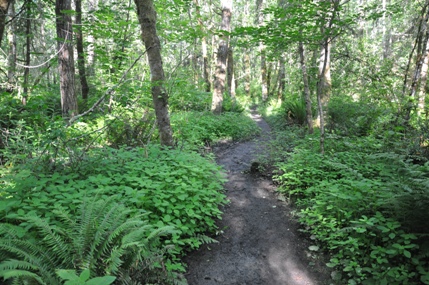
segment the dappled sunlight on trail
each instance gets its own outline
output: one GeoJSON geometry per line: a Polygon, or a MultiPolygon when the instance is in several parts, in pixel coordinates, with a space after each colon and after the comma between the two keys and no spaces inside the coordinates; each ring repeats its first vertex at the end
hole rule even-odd
{"type": "Polygon", "coordinates": [[[278,200],[275,193],[275,187],[270,180],[249,171],[252,161],[257,157],[257,153],[262,151],[269,133],[269,127],[261,117],[255,113],[251,116],[261,126],[263,135],[257,140],[235,144],[217,155],[217,162],[225,167],[228,177],[228,181],[225,186],[230,204],[224,207],[223,218],[218,224],[221,234],[216,238],[220,243],[203,246],[199,251],[191,253],[185,260],[188,264],[188,271],[186,276],[190,285],[210,285],[214,284],[231,285],[322,285],[327,278],[310,267],[307,257],[307,243],[297,235],[297,224],[290,218],[290,210],[286,204],[278,200]]]}

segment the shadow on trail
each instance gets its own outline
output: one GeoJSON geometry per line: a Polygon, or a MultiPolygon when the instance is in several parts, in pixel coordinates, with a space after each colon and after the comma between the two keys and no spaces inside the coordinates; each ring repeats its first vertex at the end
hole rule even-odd
{"type": "Polygon", "coordinates": [[[217,162],[225,167],[228,177],[228,181],[225,186],[230,204],[224,207],[223,219],[217,224],[222,233],[217,239],[220,243],[207,245],[187,256],[185,261],[188,265],[187,279],[190,285],[234,284],[299,285],[318,285],[323,284],[321,280],[326,280],[326,276],[312,272],[307,257],[307,244],[297,234],[297,225],[290,216],[290,210],[286,204],[278,200],[274,192],[275,187],[270,180],[251,173],[249,171],[252,160],[256,158],[257,153],[262,152],[270,131],[269,127],[259,115],[253,114],[254,119],[263,130],[262,136],[256,140],[237,144],[223,151],[217,155],[217,162]]]}

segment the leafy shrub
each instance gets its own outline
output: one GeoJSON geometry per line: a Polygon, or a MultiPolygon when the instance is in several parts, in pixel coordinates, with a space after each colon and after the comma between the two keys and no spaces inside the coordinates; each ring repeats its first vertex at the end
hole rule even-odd
{"type": "Polygon", "coordinates": [[[225,96],[223,101],[222,104],[222,110],[225,112],[232,112],[241,113],[244,111],[244,107],[241,104],[239,100],[236,99],[238,98],[233,98],[230,96],[225,96]]]}
{"type": "Polygon", "coordinates": [[[281,108],[284,113],[285,119],[294,124],[302,125],[306,124],[306,104],[304,100],[300,98],[296,99],[290,99],[282,103],[282,107],[281,108]]]}
{"type": "MultiPolygon", "coordinates": [[[[74,212],[83,201],[95,196],[103,198],[113,196],[136,214],[146,213],[149,224],[160,226],[173,226],[177,229],[170,239],[166,239],[164,243],[176,246],[174,252],[179,253],[185,248],[196,248],[205,242],[210,241],[204,234],[216,229],[215,219],[220,218],[221,212],[218,207],[226,202],[222,189],[223,177],[218,166],[195,153],[186,153],[179,150],[164,150],[156,146],[151,146],[147,148],[123,149],[114,149],[108,148],[92,150],[75,168],[65,167],[61,172],[47,173],[37,173],[23,166],[11,172],[9,176],[4,177],[5,184],[0,185],[0,215],[5,223],[9,217],[30,213],[34,213],[42,217],[50,218],[55,207],[61,206],[74,212]]],[[[178,266],[172,263],[167,266],[178,266]]]]}
{"type": "Polygon", "coordinates": [[[144,146],[151,140],[156,129],[154,112],[148,109],[142,110],[144,109],[135,110],[117,106],[112,114],[107,116],[106,129],[106,139],[113,147],[118,147],[126,145],[129,146],[144,146]]]}
{"type": "Polygon", "coordinates": [[[169,104],[171,112],[182,111],[206,111],[210,109],[210,107],[212,96],[211,92],[203,92],[195,88],[195,83],[189,83],[188,75],[183,75],[184,77],[180,79],[180,74],[177,78],[172,79],[167,82],[167,87],[169,91],[169,104]]]}
{"type": "Polygon", "coordinates": [[[429,215],[427,211],[429,196],[429,164],[417,165],[406,160],[406,156],[394,153],[381,152],[384,148],[381,141],[370,137],[349,139],[336,136],[327,136],[326,145],[327,154],[323,156],[317,153],[314,143],[318,139],[310,136],[300,141],[301,146],[295,148],[286,161],[278,163],[279,173],[275,178],[280,184],[279,191],[287,195],[299,207],[299,218],[305,228],[332,256],[329,266],[335,269],[337,281],[342,285],[346,281],[351,284],[428,284],[429,247],[424,238],[429,235],[429,215]]]}
{"type": "Polygon", "coordinates": [[[353,101],[348,97],[334,97],[329,101],[328,110],[327,108],[328,114],[327,127],[329,130],[348,135],[354,135],[363,136],[369,134],[378,121],[378,118],[381,114],[381,109],[374,103],[368,103],[360,101],[353,101]]]}
{"type": "Polygon", "coordinates": [[[244,140],[252,137],[259,133],[259,129],[251,118],[239,113],[229,112],[222,113],[221,115],[215,115],[210,112],[189,112],[185,113],[179,113],[173,114],[171,118],[175,136],[179,143],[179,145],[187,144],[191,149],[200,148],[204,146],[218,141],[221,139],[244,140]]]}
{"type": "MultiPolygon", "coordinates": [[[[160,237],[174,233],[173,227],[156,227],[149,224],[145,215],[132,215],[133,211],[115,202],[113,196],[108,200],[103,199],[89,200],[80,205],[77,211],[70,211],[60,206],[55,209],[49,219],[34,215],[28,215],[11,219],[12,224],[0,224],[0,251],[5,258],[0,262],[0,276],[6,279],[12,279],[14,283],[24,284],[35,281],[39,284],[61,284],[58,276],[65,277],[64,271],[60,271],[57,277],[56,270],[76,270],[83,271],[88,270],[95,276],[117,276],[119,285],[136,275],[142,283],[171,279],[172,277],[162,271],[163,252],[160,248],[160,237]],[[13,225],[22,222],[19,226],[13,225]]],[[[89,278],[89,271],[85,275],[89,278]]]]}

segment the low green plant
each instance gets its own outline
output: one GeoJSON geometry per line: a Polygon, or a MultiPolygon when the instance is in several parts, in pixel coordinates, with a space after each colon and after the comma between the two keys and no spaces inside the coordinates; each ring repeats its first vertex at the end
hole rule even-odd
{"type": "MultiPolygon", "coordinates": [[[[116,276],[120,282],[123,276],[127,276],[134,271],[143,272],[148,282],[161,279],[169,280],[173,277],[168,272],[164,272],[161,265],[164,261],[163,257],[165,249],[160,249],[160,238],[174,233],[174,229],[168,226],[158,227],[150,224],[146,216],[133,214],[134,211],[116,202],[114,197],[106,200],[96,197],[81,204],[75,212],[60,206],[56,207],[49,219],[33,214],[22,216],[9,217],[10,223],[0,223],[0,250],[3,258],[0,264],[0,276],[6,280],[11,278],[15,284],[26,284],[30,282],[50,285],[61,284],[59,277],[65,278],[64,270],[57,274],[59,269],[74,270],[82,270],[82,281],[88,281],[89,275],[88,269],[94,277],[116,276]]],[[[96,281],[92,280],[85,284],[91,284],[96,281]]]]}
{"type": "Polygon", "coordinates": [[[338,284],[413,284],[428,284],[429,249],[425,240],[429,233],[429,215],[426,211],[429,199],[428,185],[429,177],[429,164],[421,165],[408,160],[406,155],[392,152],[384,152],[383,141],[371,137],[347,138],[328,134],[326,142],[326,155],[318,154],[317,137],[311,136],[298,140],[294,150],[285,161],[278,163],[278,174],[274,177],[280,184],[279,191],[286,195],[299,209],[299,221],[305,225],[304,230],[310,234],[322,248],[326,249],[332,255],[328,266],[333,268],[338,284]]]}
{"type": "Polygon", "coordinates": [[[111,276],[96,277],[90,279],[90,270],[88,269],[83,270],[79,276],[77,275],[75,270],[68,270],[60,269],[56,271],[57,275],[63,280],[65,280],[64,285],[109,285],[113,283],[117,277],[111,276]]]}
{"type": "MultiPolygon", "coordinates": [[[[106,148],[94,149],[88,152],[77,165],[65,165],[59,172],[35,172],[29,164],[11,170],[4,178],[4,182],[0,187],[0,213],[1,221],[6,222],[13,218],[31,213],[50,219],[56,206],[61,206],[74,212],[82,202],[96,196],[103,198],[113,196],[116,201],[122,203],[136,214],[145,214],[150,224],[158,226],[173,226],[177,229],[170,237],[163,240],[163,244],[175,246],[169,253],[179,255],[185,249],[198,247],[202,244],[213,240],[206,236],[206,232],[214,232],[217,228],[215,222],[222,215],[219,206],[226,203],[222,185],[224,178],[220,168],[211,161],[195,153],[163,149],[158,146],[148,146],[147,148],[121,149],[106,148]]],[[[165,265],[170,268],[180,267],[180,263],[172,262],[165,265]]]]}
{"type": "Polygon", "coordinates": [[[254,121],[249,117],[242,113],[230,112],[226,112],[219,115],[215,115],[210,112],[188,112],[173,114],[171,119],[174,133],[179,145],[188,147],[192,149],[201,149],[202,147],[210,145],[222,139],[241,140],[245,140],[259,134],[260,130],[254,121]]]}

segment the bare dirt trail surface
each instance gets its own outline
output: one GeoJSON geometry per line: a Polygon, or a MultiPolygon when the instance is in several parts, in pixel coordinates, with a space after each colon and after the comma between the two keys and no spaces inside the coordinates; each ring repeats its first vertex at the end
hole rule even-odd
{"type": "Polygon", "coordinates": [[[278,199],[274,191],[275,187],[270,179],[261,176],[250,171],[252,162],[257,158],[257,154],[262,152],[270,135],[270,129],[268,125],[256,112],[251,115],[262,129],[262,135],[255,140],[235,144],[225,149],[216,151],[217,162],[223,166],[227,172],[228,181],[225,186],[227,195],[230,202],[224,209],[223,219],[218,222],[219,230],[223,231],[221,235],[216,238],[220,243],[205,245],[185,258],[188,268],[186,275],[189,285],[258,285],[319,285],[326,284],[327,274],[316,269],[322,266],[309,266],[308,251],[308,244],[298,232],[298,224],[290,217],[290,208],[283,202],[278,199]]]}

